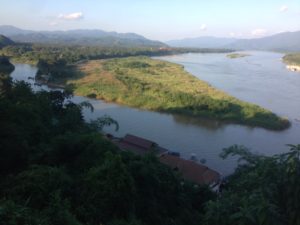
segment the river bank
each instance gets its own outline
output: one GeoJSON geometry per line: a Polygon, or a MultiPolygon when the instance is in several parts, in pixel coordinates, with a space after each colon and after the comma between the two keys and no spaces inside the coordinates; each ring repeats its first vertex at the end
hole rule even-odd
{"type": "Polygon", "coordinates": [[[286,68],[291,71],[296,72],[300,72],[300,53],[291,53],[293,54],[288,54],[283,57],[283,62],[287,65],[286,68]]]}
{"type": "Polygon", "coordinates": [[[296,72],[300,72],[300,66],[294,65],[287,65],[286,68],[291,71],[296,72]]]}

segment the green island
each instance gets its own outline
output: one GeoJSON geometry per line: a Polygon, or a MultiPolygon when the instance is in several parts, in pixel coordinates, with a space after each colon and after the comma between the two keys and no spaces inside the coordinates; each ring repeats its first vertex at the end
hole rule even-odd
{"type": "Polygon", "coordinates": [[[288,120],[277,116],[273,113],[256,105],[244,102],[232,97],[227,94],[212,87],[208,84],[187,73],[182,66],[176,64],[154,59],[147,57],[131,57],[127,58],[105,60],[94,60],[77,65],[77,77],[73,79],[66,78],[65,83],[72,86],[76,95],[85,96],[123,104],[134,107],[163,112],[183,114],[191,116],[207,118],[253,126],[257,126],[275,130],[281,130],[287,128],[290,124],[288,120]]]}
{"type": "Polygon", "coordinates": [[[295,72],[299,72],[300,70],[300,53],[290,53],[292,54],[288,54],[283,57],[283,62],[287,64],[287,69],[288,69],[295,72]]]}
{"type": "Polygon", "coordinates": [[[232,54],[228,54],[227,57],[233,59],[246,57],[251,55],[250,54],[240,53],[230,53],[232,54]]]}

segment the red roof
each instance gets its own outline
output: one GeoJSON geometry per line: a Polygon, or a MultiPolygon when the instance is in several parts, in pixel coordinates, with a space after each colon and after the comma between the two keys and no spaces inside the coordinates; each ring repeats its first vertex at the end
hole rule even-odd
{"type": "Polygon", "coordinates": [[[209,185],[215,183],[217,183],[220,179],[220,174],[217,172],[203,165],[197,163],[193,161],[180,158],[181,157],[174,156],[167,154],[165,154],[160,157],[160,161],[174,169],[178,170],[182,175],[184,179],[200,184],[205,184],[209,185]]]}

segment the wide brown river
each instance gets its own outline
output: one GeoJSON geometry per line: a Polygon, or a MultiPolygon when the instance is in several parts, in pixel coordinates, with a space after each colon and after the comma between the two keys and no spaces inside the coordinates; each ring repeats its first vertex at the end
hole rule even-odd
{"type": "MultiPolygon", "coordinates": [[[[268,52],[248,52],[252,56],[235,59],[228,59],[225,54],[187,54],[157,58],[183,65],[186,70],[198,78],[207,82],[213,86],[224,91],[242,100],[257,104],[278,114],[289,118],[292,123],[291,128],[279,132],[263,129],[231,124],[223,124],[219,122],[202,119],[193,119],[187,117],[146,111],[76,96],[72,100],[76,102],[88,100],[93,104],[95,109],[94,113],[84,110],[86,120],[94,119],[106,114],[119,121],[120,129],[116,133],[111,127],[104,130],[120,137],[128,133],[140,136],[154,141],[162,146],[171,150],[180,152],[183,157],[188,158],[194,153],[198,159],[205,159],[208,166],[217,170],[225,175],[231,173],[236,165],[236,159],[223,160],[218,157],[224,147],[228,147],[234,144],[243,145],[249,148],[254,152],[271,155],[288,151],[286,144],[300,144],[300,73],[288,71],[281,61],[283,54],[268,52]]],[[[35,76],[37,68],[24,64],[16,64],[16,70],[10,75],[17,80],[23,80],[33,83],[28,77],[35,76]]],[[[35,90],[41,88],[34,86],[35,90]]]]}

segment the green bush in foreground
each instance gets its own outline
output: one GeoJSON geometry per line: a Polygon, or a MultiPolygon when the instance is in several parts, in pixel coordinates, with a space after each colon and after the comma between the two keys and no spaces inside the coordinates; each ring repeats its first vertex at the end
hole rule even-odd
{"type": "Polygon", "coordinates": [[[179,174],[162,164],[152,155],[142,157],[121,151],[97,132],[105,125],[116,124],[108,116],[91,123],[84,122],[81,110],[87,103],[77,105],[65,100],[70,97],[70,93],[55,91],[33,93],[29,86],[23,82],[15,83],[8,82],[0,97],[0,212],[0,225],[97,225],[101,224],[114,225],[187,225],[232,225],[259,225],[300,225],[300,145],[290,145],[290,152],[270,157],[254,154],[244,147],[233,146],[224,150],[222,155],[223,159],[231,155],[240,157],[240,164],[235,172],[227,180],[220,194],[213,193],[205,186],[199,186],[182,180],[179,174]]]}
{"type": "Polygon", "coordinates": [[[206,201],[214,198],[214,194],[206,187],[199,187],[189,183],[182,184],[180,176],[167,167],[161,164],[156,157],[150,155],[144,158],[128,153],[122,152],[114,145],[105,139],[98,131],[105,125],[114,124],[114,121],[107,117],[88,123],[84,122],[81,110],[86,104],[77,105],[66,100],[70,97],[69,93],[57,91],[33,93],[28,84],[22,82],[8,85],[0,97],[0,176],[0,224],[11,225],[51,225],[75,225],[88,224],[92,225],[107,224],[179,224],[198,224],[206,201]]]}

